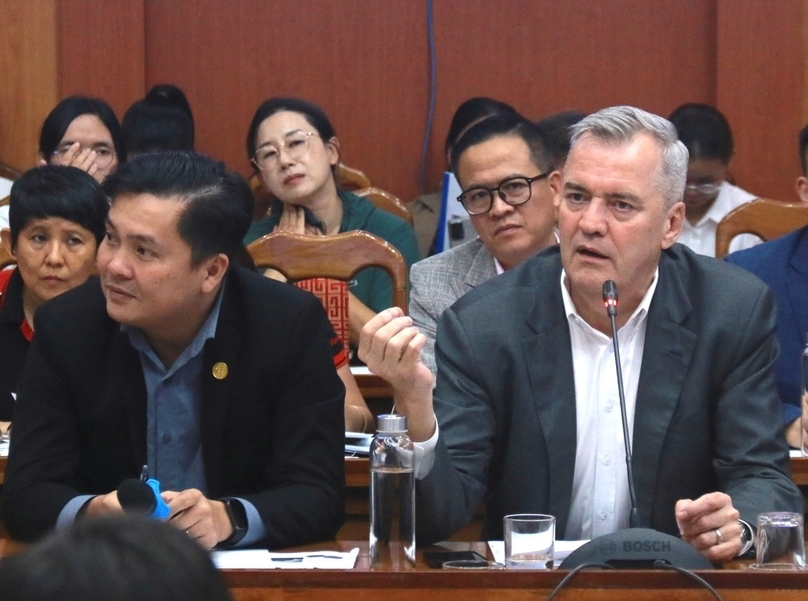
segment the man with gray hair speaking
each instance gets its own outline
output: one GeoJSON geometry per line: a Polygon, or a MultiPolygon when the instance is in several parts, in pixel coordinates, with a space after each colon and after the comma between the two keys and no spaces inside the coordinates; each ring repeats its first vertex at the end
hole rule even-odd
{"type": "Polygon", "coordinates": [[[408,416],[411,437],[417,444],[417,508],[419,537],[424,541],[444,539],[469,522],[483,499],[488,504],[482,540],[502,537],[502,516],[515,513],[550,513],[557,517],[557,537],[569,539],[593,538],[628,526],[631,507],[610,324],[603,302],[603,282],[615,281],[620,300],[617,323],[640,526],[680,536],[713,561],[726,561],[751,547],[751,524],[761,511],[803,511],[803,499],[791,479],[772,367],[776,356],[774,301],[769,289],[743,271],[694,253],[676,243],[684,216],[683,194],[688,156],[669,121],[633,107],[612,107],[589,116],[573,127],[572,146],[563,174],[555,171],[550,182],[558,211],[560,243],[468,293],[443,314],[436,340],[437,384],[433,395],[431,373],[419,359],[424,337],[396,309],[383,312],[363,328],[359,357],[395,387],[397,409],[408,416]]]}

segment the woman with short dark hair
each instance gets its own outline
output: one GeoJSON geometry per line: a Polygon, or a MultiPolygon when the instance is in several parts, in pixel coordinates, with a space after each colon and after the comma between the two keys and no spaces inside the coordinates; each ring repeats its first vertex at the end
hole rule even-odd
{"type": "Polygon", "coordinates": [[[12,185],[9,214],[10,228],[0,231],[1,241],[17,262],[17,268],[0,272],[0,363],[0,422],[11,422],[18,384],[26,359],[29,344],[33,337],[34,315],[38,307],[48,300],[85,282],[94,271],[96,250],[103,237],[108,206],[106,197],[99,185],[89,174],[76,168],[51,165],[27,171],[12,185]]]}

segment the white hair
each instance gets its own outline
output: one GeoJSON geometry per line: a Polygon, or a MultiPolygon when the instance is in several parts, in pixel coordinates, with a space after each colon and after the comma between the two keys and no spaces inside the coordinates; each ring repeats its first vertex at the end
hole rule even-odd
{"type": "Polygon", "coordinates": [[[616,144],[630,143],[638,135],[644,133],[649,134],[658,144],[662,153],[662,159],[658,187],[665,200],[665,209],[682,200],[686,182],[689,154],[687,148],[678,138],[677,132],[671,121],[638,108],[627,106],[617,106],[603,109],[592,114],[570,127],[571,137],[571,151],[583,137],[590,136],[600,141],[616,144]]]}

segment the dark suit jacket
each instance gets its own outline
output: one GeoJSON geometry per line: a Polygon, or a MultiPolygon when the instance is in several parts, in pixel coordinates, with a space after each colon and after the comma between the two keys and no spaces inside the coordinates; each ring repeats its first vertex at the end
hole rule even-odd
{"type": "MultiPolygon", "coordinates": [[[[634,476],[641,525],[677,535],[674,511],[675,501],[718,490],[728,493],[746,521],[755,524],[758,512],[777,510],[803,512],[803,498],[790,479],[787,448],[783,437],[772,368],[776,355],[773,300],[769,291],[748,273],[676,245],[661,256],[658,285],[647,316],[647,330],[636,404],[633,436],[634,476]]],[[[558,537],[564,537],[571,500],[576,446],[576,409],[570,336],[560,289],[561,263],[555,247],[471,291],[444,313],[436,335],[438,374],[434,405],[440,429],[433,470],[417,484],[417,530],[421,541],[442,540],[470,521],[478,504],[485,499],[488,503],[483,539],[502,537],[502,516],[512,513],[535,512],[556,515],[558,537]]]]}
{"type": "MultiPolygon", "coordinates": [[[[344,486],[344,388],[335,371],[328,336],[329,324],[321,304],[310,294],[237,268],[227,275],[215,338],[208,341],[203,351],[201,432],[204,462],[210,499],[236,495],[254,503],[268,530],[264,545],[274,549],[333,537],[342,523],[344,486]],[[222,381],[212,377],[212,365],[224,361],[230,371],[222,381]]],[[[124,478],[137,477],[146,460],[146,393],[140,360],[119,324],[109,318],[97,278],[44,304],[37,312],[34,338],[21,385],[4,488],[3,515],[9,534],[26,541],[51,531],[63,506],[78,494],[103,494],[115,490],[124,478]]]]}
{"type": "Polygon", "coordinates": [[[806,336],[808,332],[808,226],[768,243],[727,256],[726,260],[752,272],[771,288],[777,301],[777,326],[776,333],[780,346],[780,352],[776,365],[776,379],[782,405],[784,424],[788,424],[801,416],[800,399],[802,395],[801,366],[801,355],[805,348],[806,336]]]}

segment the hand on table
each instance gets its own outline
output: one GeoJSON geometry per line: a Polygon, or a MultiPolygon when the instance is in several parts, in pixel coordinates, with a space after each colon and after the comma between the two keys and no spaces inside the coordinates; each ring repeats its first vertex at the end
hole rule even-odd
{"type": "Polygon", "coordinates": [[[694,500],[686,499],[677,501],[675,508],[675,515],[682,539],[695,547],[708,559],[713,562],[723,562],[735,558],[742,549],[741,535],[740,514],[734,507],[729,495],[719,492],[713,492],[694,500]]]}
{"type": "Polygon", "coordinates": [[[184,531],[206,549],[212,549],[220,542],[226,540],[233,532],[232,525],[222,502],[208,499],[198,489],[188,489],[181,492],[165,491],[161,496],[171,510],[168,523],[184,531]]]}

